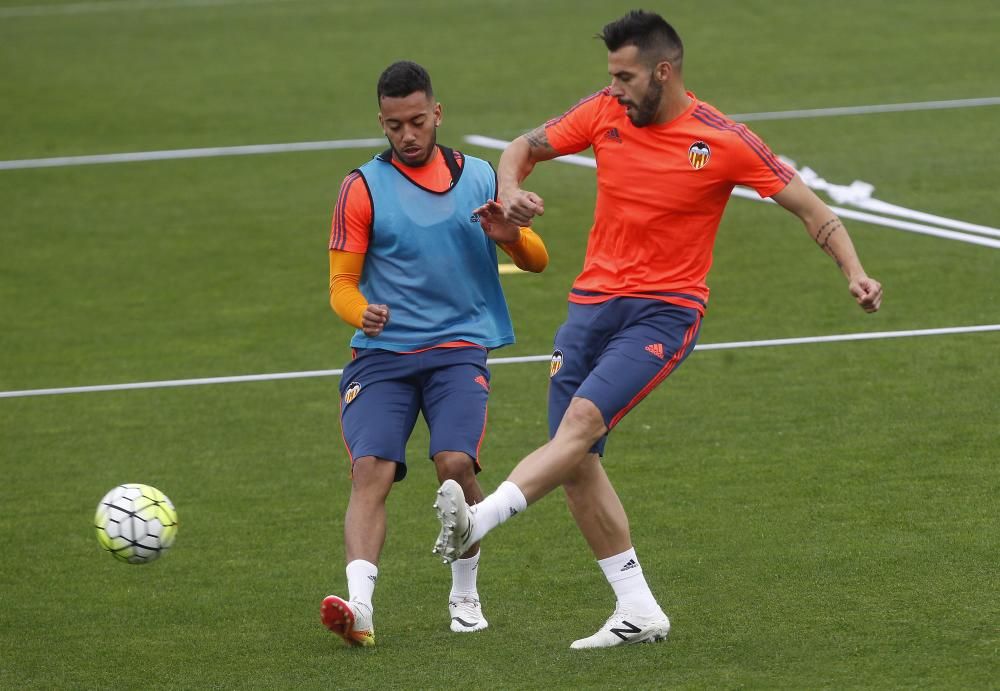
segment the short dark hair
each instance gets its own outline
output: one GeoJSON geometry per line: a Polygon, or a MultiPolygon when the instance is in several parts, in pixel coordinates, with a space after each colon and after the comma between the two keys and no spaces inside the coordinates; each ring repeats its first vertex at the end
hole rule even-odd
{"type": "Polygon", "coordinates": [[[404,97],[416,92],[424,92],[428,98],[433,98],[433,91],[430,77],[427,71],[417,63],[410,61],[397,61],[386,68],[380,76],[377,85],[377,98],[380,102],[383,97],[398,98],[404,97]]]}
{"type": "Polygon", "coordinates": [[[621,18],[607,24],[597,37],[602,39],[609,51],[614,52],[627,45],[633,45],[637,47],[641,56],[648,62],[654,63],[665,60],[679,67],[683,60],[683,44],[676,30],[658,14],[641,10],[632,10],[621,18]]]}

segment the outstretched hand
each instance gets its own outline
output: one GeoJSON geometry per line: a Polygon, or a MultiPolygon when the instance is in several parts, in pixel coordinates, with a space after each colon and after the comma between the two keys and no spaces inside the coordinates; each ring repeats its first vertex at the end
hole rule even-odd
{"type": "Polygon", "coordinates": [[[883,292],[881,284],[876,280],[867,276],[863,276],[856,279],[852,279],[848,288],[857,301],[858,305],[868,313],[873,313],[879,310],[882,300],[883,292]]]}
{"type": "Polygon", "coordinates": [[[516,242],[520,237],[520,227],[506,218],[502,205],[494,200],[490,200],[473,211],[478,215],[481,227],[486,235],[496,242],[503,243],[516,242]]]}

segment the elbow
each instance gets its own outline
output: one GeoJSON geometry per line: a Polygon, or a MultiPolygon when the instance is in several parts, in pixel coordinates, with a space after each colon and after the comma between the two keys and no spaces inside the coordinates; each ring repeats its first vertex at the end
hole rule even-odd
{"type": "Polygon", "coordinates": [[[536,256],[515,258],[514,263],[518,268],[531,273],[541,273],[547,268],[549,260],[547,252],[543,250],[536,256]]]}
{"type": "Polygon", "coordinates": [[[522,270],[534,273],[541,273],[547,268],[548,262],[547,254],[545,257],[528,262],[525,262],[524,265],[518,265],[522,270]]]}

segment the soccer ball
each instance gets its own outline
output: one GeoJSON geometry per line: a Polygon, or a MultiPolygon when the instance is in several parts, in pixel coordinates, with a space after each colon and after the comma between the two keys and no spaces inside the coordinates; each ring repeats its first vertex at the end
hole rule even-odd
{"type": "Polygon", "coordinates": [[[95,518],[95,524],[98,541],[103,549],[109,552],[117,559],[133,564],[143,564],[157,559],[172,545],[176,537],[178,523],[176,510],[171,502],[160,490],[144,484],[123,484],[109,491],[98,505],[95,518]]]}

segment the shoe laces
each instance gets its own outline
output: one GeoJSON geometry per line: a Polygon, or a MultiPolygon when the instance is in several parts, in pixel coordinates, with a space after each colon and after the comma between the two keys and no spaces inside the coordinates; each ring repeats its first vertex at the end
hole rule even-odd
{"type": "Polygon", "coordinates": [[[359,631],[370,630],[373,628],[373,611],[371,607],[357,600],[352,600],[349,602],[355,617],[355,623],[354,628],[359,631]]]}
{"type": "Polygon", "coordinates": [[[449,598],[449,607],[472,612],[478,612],[481,608],[481,604],[479,598],[475,596],[462,595],[464,596],[453,596],[449,598]]]}

